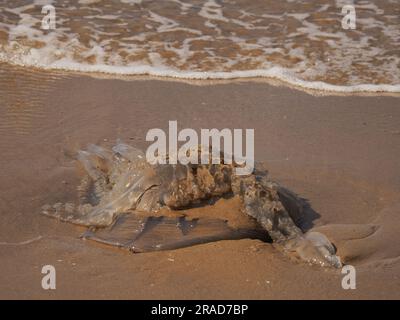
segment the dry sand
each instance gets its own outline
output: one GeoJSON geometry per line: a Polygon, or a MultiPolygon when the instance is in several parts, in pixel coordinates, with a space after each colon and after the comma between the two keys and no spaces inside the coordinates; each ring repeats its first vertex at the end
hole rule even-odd
{"type": "MultiPolygon", "coordinates": [[[[317,97],[285,87],[276,87],[265,83],[239,82],[198,86],[185,83],[143,79],[135,80],[96,79],[89,76],[35,71],[0,65],[0,298],[124,298],[277,299],[314,299],[399,298],[400,280],[400,205],[400,97],[329,96],[317,97]],[[40,208],[43,204],[66,200],[75,192],[76,182],[74,152],[90,143],[108,144],[119,138],[144,150],[148,145],[144,137],[150,128],[168,128],[168,120],[178,120],[178,128],[254,128],[256,159],[265,162],[273,178],[309,201],[311,208],[303,229],[321,229],[334,243],[345,262],[354,265],[357,271],[357,290],[342,290],[340,270],[325,269],[291,261],[270,244],[255,240],[221,241],[177,250],[133,255],[128,252],[78,239],[84,229],[41,216],[40,208]],[[41,267],[48,264],[55,265],[57,272],[57,290],[47,292],[41,288],[41,267]]],[[[222,200],[210,211],[235,210],[234,202],[222,200]]]]}

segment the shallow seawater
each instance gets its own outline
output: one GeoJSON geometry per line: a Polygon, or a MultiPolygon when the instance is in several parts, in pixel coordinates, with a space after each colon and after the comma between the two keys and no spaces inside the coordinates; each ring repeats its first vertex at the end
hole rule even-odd
{"type": "Polygon", "coordinates": [[[342,28],[342,6],[353,1],[331,0],[308,1],[304,0],[241,0],[233,1],[211,0],[165,0],[161,1],[143,0],[4,0],[0,5],[0,60],[31,66],[117,74],[145,74],[195,79],[253,77],[275,77],[304,87],[340,91],[400,91],[400,8],[398,0],[372,0],[356,1],[356,30],[346,30],[342,28]],[[42,6],[51,3],[56,9],[56,30],[42,30],[42,6]]]}

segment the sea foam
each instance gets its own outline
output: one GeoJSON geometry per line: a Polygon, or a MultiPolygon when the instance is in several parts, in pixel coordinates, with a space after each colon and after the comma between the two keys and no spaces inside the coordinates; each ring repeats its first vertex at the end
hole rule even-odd
{"type": "Polygon", "coordinates": [[[28,1],[17,7],[12,0],[6,0],[0,6],[0,60],[14,64],[49,69],[57,69],[83,72],[106,73],[110,75],[144,75],[195,80],[253,78],[273,78],[294,86],[308,89],[335,92],[400,92],[400,58],[396,52],[396,46],[400,41],[400,30],[396,21],[397,8],[390,0],[384,0],[374,5],[360,4],[356,30],[345,31],[341,27],[340,1],[331,5],[318,0],[311,7],[308,1],[288,1],[256,0],[220,5],[218,1],[210,0],[201,3],[185,0],[166,0],[158,3],[144,0],[123,0],[115,2],[108,0],[66,0],[62,11],[54,1],[57,15],[56,30],[45,31],[40,28],[42,17],[41,10],[42,0],[28,1]]]}

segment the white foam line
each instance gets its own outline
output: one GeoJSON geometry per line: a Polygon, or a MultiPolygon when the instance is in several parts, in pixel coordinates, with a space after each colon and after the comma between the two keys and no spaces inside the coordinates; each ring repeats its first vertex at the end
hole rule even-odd
{"type": "Polygon", "coordinates": [[[400,93],[400,84],[363,84],[346,86],[329,84],[321,81],[307,81],[299,79],[288,70],[280,67],[273,67],[269,69],[259,69],[242,71],[220,72],[212,72],[190,71],[175,70],[167,67],[155,67],[143,65],[133,66],[113,66],[101,64],[91,65],[86,65],[75,62],[59,60],[48,65],[44,65],[39,63],[34,64],[28,63],[16,63],[23,66],[37,67],[50,70],[53,69],[71,71],[85,72],[92,73],[92,72],[119,75],[145,75],[161,77],[180,78],[178,79],[208,80],[248,78],[255,78],[257,77],[277,79],[292,85],[307,89],[346,93],[363,92],[381,92],[400,93]]]}

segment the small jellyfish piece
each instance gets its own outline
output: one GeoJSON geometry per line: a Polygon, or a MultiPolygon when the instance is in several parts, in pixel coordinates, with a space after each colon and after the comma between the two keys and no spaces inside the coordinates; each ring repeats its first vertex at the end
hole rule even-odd
{"type": "Polygon", "coordinates": [[[135,209],[141,203],[139,209],[151,211],[157,207],[157,195],[153,192],[145,193],[159,185],[159,180],[154,171],[146,162],[143,154],[140,150],[119,142],[111,151],[96,145],[89,145],[87,151],[79,151],[77,159],[84,169],[86,174],[78,187],[78,203],[71,203],[65,204],[57,203],[53,206],[45,205],[42,209],[43,214],[63,221],[86,226],[106,227],[112,224],[115,219],[120,213],[135,209]]]}
{"type": "Polygon", "coordinates": [[[341,268],[342,264],[340,260],[340,257],[336,255],[336,251],[334,247],[324,234],[317,232],[312,231],[307,233],[303,236],[297,239],[293,249],[295,250],[302,260],[313,264],[317,264],[323,267],[332,266],[336,268],[341,268]]]}

